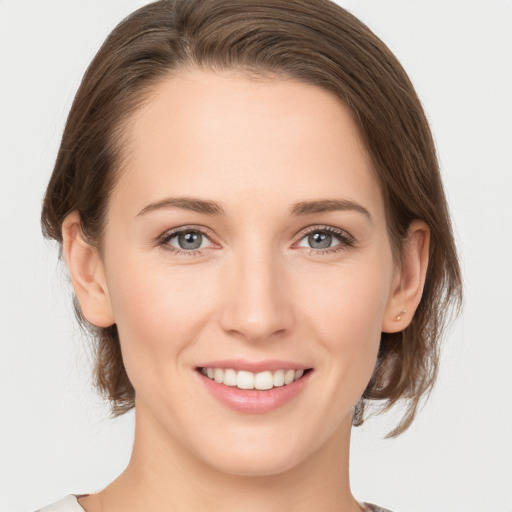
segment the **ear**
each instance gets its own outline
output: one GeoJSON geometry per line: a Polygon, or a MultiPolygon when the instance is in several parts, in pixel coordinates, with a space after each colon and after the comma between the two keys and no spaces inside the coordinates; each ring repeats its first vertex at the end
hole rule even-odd
{"type": "Polygon", "coordinates": [[[394,280],[392,292],[384,315],[382,327],[383,332],[392,333],[401,331],[409,325],[420,302],[424,287],[429,256],[430,230],[425,222],[416,220],[411,223],[408,232],[408,236],[403,246],[402,259],[402,266],[398,269],[394,280]]]}
{"type": "Polygon", "coordinates": [[[71,281],[82,312],[88,322],[98,327],[108,327],[115,323],[103,265],[97,250],[86,241],[81,228],[80,217],[78,211],[74,211],[65,218],[62,226],[63,246],[63,255],[69,271],[71,281]]]}

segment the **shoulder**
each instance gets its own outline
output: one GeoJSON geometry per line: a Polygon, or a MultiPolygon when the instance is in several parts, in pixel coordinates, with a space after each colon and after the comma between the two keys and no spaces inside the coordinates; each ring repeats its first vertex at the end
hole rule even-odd
{"type": "Polygon", "coordinates": [[[381,507],[374,504],[368,503],[363,503],[363,505],[365,512],[393,512],[389,510],[381,507]]]}
{"type": "Polygon", "coordinates": [[[64,498],[35,512],[84,512],[84,509],[78,504],[77,496],[73,495],[69,495],[64,498]]]}

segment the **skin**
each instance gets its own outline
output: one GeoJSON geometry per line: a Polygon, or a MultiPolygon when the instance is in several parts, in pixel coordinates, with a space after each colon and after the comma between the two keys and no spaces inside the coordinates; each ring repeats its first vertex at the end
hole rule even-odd
{"type": "Polygon", "coordinates": [[[349,110],[329,92],[317,87],[281,78],[250,79],[237,72],[194,71],[164,80],[126,126],[130,150],[109,203],[102,257],[82,239],[77,212],[70,214],[63,225],[64,251],[74,288],[86,319],[98,326],[118,325],[126,369],[136,391],[136,432],[132,458],[125,472],[101,493],[79,498],[86,511],[208,510],[221,511],[361,511],[350,490],[348,464],[352,411],[372,375],[382,331],[391,332],[406,328],[422,295],[428,250],[429,229],[421,221],[412,222],[401,269],[394,262],[387,233],[383,198],[349,110]],[[195,369],[201,362],[235,358],[251,360],[280,359],[297,362],[314,369],[304,390],[288,404],[268,413],[250,414],[233,411],[213,398],[205,389],[195,369]],[[177,255],[178,238],[162,242],[162,236],[171,229],[186,226],[207,231],[199,253],[177,255]],[[154,206],[167,198],[185,196],[214,201],[224,207],[224,215],[212,215],[176,207],[154,206]],[[296,202],[325,200],[347,200],[368,212],[355,208],[298,215],[289,214],[296,202]],[[328,249],[312,247],[306,228],[323,234],[326,226],[335,229],[328,249]]]}

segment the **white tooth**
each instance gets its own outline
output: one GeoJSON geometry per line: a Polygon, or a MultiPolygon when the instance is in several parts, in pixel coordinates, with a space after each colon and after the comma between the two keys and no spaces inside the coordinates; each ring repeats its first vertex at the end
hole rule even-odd
{"type": "Polygon", "coordinates": [[[300,378],[304,374],[304,370],[296,370],[295,372],[294,379],[296,380],[300,378]]]}
{"type": "Polygon", "coordinates": [[[284,385],[285,379],[285,374],[284,370],[277,370],[273,375],[273,386],[275,387],[279,387],[284,385]]]}
{"type": "Polygon", "coordinates": [[[223,369],[217,368],[214,371],[214,378],[217,383],[223,383],[224,373],[223,369]]]}
{"type": "Polygon", "coordinates": [[[241,389],[253,389],[254,387],[254,374],[250,372],[244,371],[238,371],[237,376],[237,387],[241,389]]]}
{"type": "Polygon", "coordinates": [[[224,382],[223,380],[224,385],[231,386],[236,386],[237,384],[237,375],[235,370],[231,369],[226,369],[224,372],[224,382]]]}
{"type": "Polygon", "coordinates": [[[256,374],[255,378],[254,387],[259,390],[267,390],[273,388],[273,379],[272,372],[268,371],[264,371],[256,374]]]}
{"type": "Polygon", "coordinates": [[[207,375],[207,371],[206,368],[202,367],[204,368],[201,368],[200,372],[204,375],[206,376],[207,375]]]}
{"type": "Polygon", "coordinates": [[[213,380],[214,378],[214,369],[212,368],[207,368],[207,376],[211,379],[213,380]]]}
{"type": "Polygon", "coordinates": [[[291,383],[292,382],[293,382],[295,375],[295,371],[290,369],[291,370],[287,370],[284,377],[284,382],[286,385],[291,383]]]}

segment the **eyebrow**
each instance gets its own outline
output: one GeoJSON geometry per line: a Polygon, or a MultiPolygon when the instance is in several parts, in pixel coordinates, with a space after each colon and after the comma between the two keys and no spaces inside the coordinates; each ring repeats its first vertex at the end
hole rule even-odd
{"type": "Polygon", "coordinates": [[[290,211],[291,215],[298,216],[311,215],[311,214],[335,211],[355,211],[364,214],[373,223],[373,219],[369,211],[359,203],[349,200],[341,199],[325,199],[327,200],[307,201],[299,202],[293,205],[290,211]]]}
{"type": "MultiPolygon", "coordinates": [[[[222,205],[214,201],[201,199],[192,197],[170,197],[150,204],[143,208],[136,216],[141,216],[149,212],[160,209],[172,209],[177,208],[192,211],[203,214],[215,216],[225,216],[225,210],[222,205]]],[[[337,211],[355,211],[364,214],[371,221],[373,221],[371,214],[367,209],[358,203],[350,200],[340,199],[327,199],[323,200],[304,201],[296,203],[290,208],[290,215],[295,216],[305,216],[318,213],[337,211]]]]}
{"type": "Polygon", "coordinates": [[[148,205],[140,211],[136,216],[140,216],[152,211],[160,209],[171,209],[176,208],[193,211],[199,213],[218,216],[225,215],[225,210],[220,204],[210,200],[206,200],[190,197],[170,197],[172,198],[167,198],[148,205]]]}

